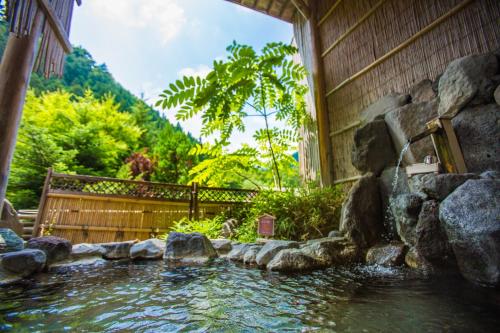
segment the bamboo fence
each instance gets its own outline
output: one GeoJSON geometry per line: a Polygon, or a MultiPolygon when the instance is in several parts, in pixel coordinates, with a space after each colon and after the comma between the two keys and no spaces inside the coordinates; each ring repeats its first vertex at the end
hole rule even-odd
{"type": "Polygon", "coordinates": [[[76,175],[56,174],[49,170],[42,195],[38,214],[33,233],[34,237],[47,234],[66,238],[74,244],[81,243],[99,243],[139,239],[144,240],[167,232],[174,223],[182,218],[199,219],[211,217],[236,205],[249,203],[257,192],[249,190],[200,187],[195,183],[189,186],[76,175]]]}
{"type": "MultiPolygon", "coordinates": [[[[359,172],[351,165],[351,155],[354,132],[359,125],[359,115],[362,110],[380,98],[392,92],[408,93],[411,86],[424,79],[436,80],[452,60],[463,56],[494,51],[500,48],[500,1],[495,0],[317,0],[318,10],[311,15],[316,15],[321,47],[321,56],[323,64],[335,182],[352,181],[359,177],[359,172]]],[[[307,35],[307,25],[303,24],[303,19],[297,15],[294,22],[296,39],[300,50],[306,48],[299,43],[308,42],[299,36],[307,35]]],[[[301,52],[302,57],[313,57],[307,52],[301,52]]],[[[311,60],[303,59],[306,66],[311,60]]]]}

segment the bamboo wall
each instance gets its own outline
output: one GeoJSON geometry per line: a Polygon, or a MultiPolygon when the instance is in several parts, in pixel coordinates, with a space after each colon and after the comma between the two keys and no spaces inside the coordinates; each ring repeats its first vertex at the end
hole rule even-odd
{"type": "MultiPolygon", "coordinates": [[[[318,0],[318,11],[312,14],[317,16],[319,33],[320,34],[330,128],[330,135],[333,152],[334,178],[338,181],[355,178],[359,173],[352,165],[350,159],[353,141],[353,135],[356,128],[359,114],[363,109],[381,97],[391,92],[408,93],[411,86],[426,78],[434,80],[442,73],[449,62],[465,55],[488,52],[500,48],[500,1],[495,0],[318,0]],[[364,71],[369,65],[374,67],[364,71]]],[[[297,16],[294,24],[296,38],[298,43],[305,42],[303,38],[297,38],[308,33],[301,17],[297,16]]],[[[301,52],[302,56],[311,57],[305,52],[301,52]]],[[[299,49],[304,49],[305,45],[299,45],[299,49]]]]}
{"type": "Polygon", "coordinates": [[[236,205],[247,203],[256,195],[256,191],[212,188],[169,184],[122,180],[109,178],[56,174],[49,171],[42,196],[34,231],[34,236],[50,234],[70,240],[73,244],[84,243],[98,243],[133,240],[143,240],[166,233],[176,221],[186,218],[202,219],[212,217],[236,205]]]}

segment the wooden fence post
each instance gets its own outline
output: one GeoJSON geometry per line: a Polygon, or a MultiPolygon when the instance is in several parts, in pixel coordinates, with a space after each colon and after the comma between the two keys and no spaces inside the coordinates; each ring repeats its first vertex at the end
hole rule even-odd
{"type": "Polygon", "coordinates": [[[199,219],[199,211],[198,192],[198,183],[194,182],[193,185],[194,208],[194,217],[195,221],[198,221],[199,219]]]}
{"type": "Polygon", "coordinates": [[[33,229],[33,235],[32,233],[33,238],[38,236],[41,223],[41,220],[44,215],[45,205],[47,197],[50,184],[50,181],[53,173],[52,168],[49,168],[47,174],[44,184],[43,190],[41,196],[38,211],[33,229]]]}

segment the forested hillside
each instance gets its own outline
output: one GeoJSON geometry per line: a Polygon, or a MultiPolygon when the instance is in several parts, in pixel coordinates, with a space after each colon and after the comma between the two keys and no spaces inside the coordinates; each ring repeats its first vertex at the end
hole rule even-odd
{"type": "MultiPolygon", "coordinates": [[[[64,77],[46,79],[36,73],[32,75],[31,88],[28,94],[11,170],[8,191],[8,197],[17,208],[37,207],[47,168],[53,167],[55,171],[62,172],[178,183],[188,183],[188,170],[198,162],[196,158],[188,155],[188,151],[197,143],[196,139],[185,133],[179,125],[173,125],[158,112],[117,83],[107,69],[105,64],[96,64],[89,52],[82,47],[75,47],[73,52],[67,56],[64,77]]],[[[7,29],[5,21],[0,21],[0,51],[2,55],[7,38],[7,29]]]]}

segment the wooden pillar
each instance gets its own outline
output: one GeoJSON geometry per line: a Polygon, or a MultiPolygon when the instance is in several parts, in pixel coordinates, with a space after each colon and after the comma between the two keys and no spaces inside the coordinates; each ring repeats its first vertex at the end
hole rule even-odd
{"type": "Polygon", "coordinates": [[[39,38],[42,30],[44,19],[44,14],[39,9],[34,18],[31,35],[18,38],[13,33],[9,36],[0,67],[0,212],[3,207],[3,202],[5,198],[11,162],[13,155],[26,94],[29,84],[31,74],[34,65],[39,38]]]}
{"type": "Polygon", "coordinates": [[[320,161],[321,180],[322,186],[326,186],[333,185],[333,157],[330,136],[330,128],[327,102],[325,92],[325,84],[323,62],[321,55],[321,42],[317,25],[317,6],[316,1],[310,1],[310,16],[308,22],[312,43],[311,47],[312,55],[312,73],[314,85],[314,96],[316,109],[318,130],[318,137],[320,161]]]}

